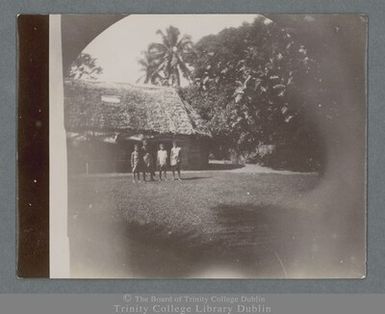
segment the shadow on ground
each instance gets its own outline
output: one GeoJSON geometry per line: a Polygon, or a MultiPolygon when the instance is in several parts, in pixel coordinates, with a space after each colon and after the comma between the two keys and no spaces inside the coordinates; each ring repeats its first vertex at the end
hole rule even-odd
{"type": "Polygon", "coordinates": [[[207,170],[230,170],[242,168],[245,166],[237,164],[222,163],[210,162],[208,166],[207,170]]]}
{"type": "Polygon", "coordinates": [[[194,177],[184,177],[183,176],[182,181],[186,181],[195,180],[208,179],[212,177],[208,176],[196,176],[194,177]]]}
{"type": "MultiPolygon", "coordinates": [[[[98,255],[98,264],[110,269],[115,265],[117,271],[116,276],[157,277],[195,277],[280,278],[322,277],[326,274],[351,275],[361,270],[355,266],[350,254],[357,249],[352,246],[352,239],[345,237],[334,238],[332,231],[325,233],[325,228],[315,227],[320,218],[307,212],[270,205],[256,206],[252,204],[222,204],[212,209],[217,218],[217,226],[208,229],[216,232],[200,233],[191,231],[187,232],[170,233],[161,226],[155,224],[119,223],[119,233],[124,235],[126,249],[120,250],[121,256],[98,255]],[[118,264],[118,260],[126,260],[124,264],[118,264]]],[[[92,267],[91,248],[86,255],[92,267]]],[[[113,238],[105,243],[114,243],[113,238]]],[[[112,249],[106,247],[106,252],[112,249]]],[[[115,225],[114,234],[117,235],[115,225]]],[[[90,236],[95,240],[95,235],[90,236]]]]}
{"type": "MultiPolygon", "coordinates": [[[[287,276],[286,270],[274,252],[273,243],[287,238],[291,231],[277,226],[277,221],[271,218],[269,212],[273,210],[280,215],[284,213],[283,209],[276,207],[262,207],[249,204],[245,205],[229,205],[223,204],[212,209],[217,217],[217,226],[207,229],[216,231],[211,233],[181,232],[160,236],[165,234],[161,226],[153,225],[142,226],[138,224],[128,224],[127,229],[127,238],[135,237],[137,244],[141,243],[142,249],[147,246],[147,253],[134,255],[134,260],[131,261],[136,273],[146,276],[154,277],[177,277],[204,276],[205,269],[230,270],[237,276],[250,276],[254,277],[262,275],[268,277],[272,276],[283,277],[287,276]]],[[[285,214],[285,217],[276,218],[284,224],[289,216],[285,214]]],[[[287,245],[286,241],[281,245],[287,245]]],[[[211,276],[216,274],[205,274],[211,276]]]]}

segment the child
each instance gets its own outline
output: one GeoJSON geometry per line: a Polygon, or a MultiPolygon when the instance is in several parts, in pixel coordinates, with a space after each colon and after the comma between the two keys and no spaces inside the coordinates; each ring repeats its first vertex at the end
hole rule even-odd
{"type": "Polygon", "coordinates": [[[181,167],[181,149],[174,140],[170,155],[170,163],[172,170],[174,180],[176,180],[175,175],[175,171],[177,171],[178,179],[179,180],[181,180],[180,165],[181,167]]]}
{"type": "Polygon", "coordinates": [[[143,141],[142,153],[143,159],[143,173],[144,181],[146,181],[146,173],[147,171],[150,175],[150,181],[154,181],[154,177],[155,173],[154,168],[154,162],[149,145],[148,145],[147,141],[143,141]]]}
{"type": "Polygon", "coordinates": [[[162,171],[164,175],[164,177],[167,181],[167,162],[168,154],[166,150],[165,149],[163,144],[159,144],[159,149],[157,153],[157,162],[159,169],[159,180],[162,180],[162,171]]]}
{"type": "Polygon", "coordinates": [[[134,145],[134,150],[131,155],[131,165],[133,176],[133,183],[136,183],[136,177],[139,183],[140,181],[140,172],[141,158],[138,145],[134,145]]]}

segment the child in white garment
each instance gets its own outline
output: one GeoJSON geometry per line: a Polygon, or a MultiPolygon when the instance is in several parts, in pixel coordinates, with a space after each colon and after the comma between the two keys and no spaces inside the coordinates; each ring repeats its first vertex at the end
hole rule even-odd
{"type": "Polygon", "coordinates": [[[182,161],[181,154],[181,146],[180,148],[175,140],[173,143],[173,145],[170,155],[170,163],[174,180],[176,180],[175,175],[175,170],[177,173],[178,178],[176,179],[181,180],[181,174],[180,170],[181,166],[181,159],[182,161]]]}
{"type": "Polygon", "coordinates": [[[168,154],[166,150],[165,149],[163,144],[159,144],[159,149],[157,153],[157,161],[159,172],[159,180],[162,180],[162,172],[164,175],[164,177],[167,181],[167,164],[168,154]]]}
{"type": "Polygon", "coordinates": [[[134,150],[131,155],[131,165],[133,177],[133,182],[136,183],[138,179],[139,183],[140,181],[141,162],[141,158],[138,145],[134,145],[134,150]]]}

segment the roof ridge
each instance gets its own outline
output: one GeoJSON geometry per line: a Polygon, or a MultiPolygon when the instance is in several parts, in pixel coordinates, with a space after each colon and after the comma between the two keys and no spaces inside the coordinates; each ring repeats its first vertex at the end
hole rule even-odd
{"type": "Polygon", "coordinates": [[[117,81],[104,81],[100,80],[82,79],[65,79],[65,82],[72,82],[88,84],[94,85],[98,84],[103,85],[107,85],[109,84],[114,85],[114,84],[118,85],[134,87],[141,88],[141,89],[166,90],[175,91],[176,93],[176,88],[171,86],[166,86],[147,84],[143,84],[127,82],[117,81]]]}

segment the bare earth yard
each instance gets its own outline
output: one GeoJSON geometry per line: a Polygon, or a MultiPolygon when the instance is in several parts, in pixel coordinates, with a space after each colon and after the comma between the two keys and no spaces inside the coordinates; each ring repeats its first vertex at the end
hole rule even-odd
{"type": "Polygon", "coordinates": [[[329,256],[327,261],[339,269],[339,275],[355,273],[354,258],[346,259],[350,248],[331,257],[319,243],[324,243],[329,234],[320,234],[315,227],[318,223],[311,212],[298,211],[285,205],[314,188],[318,182],[318,176],[313,174],[279,174],[218,171],[184,172],[182,182],[176,181],[133,183],[130,175],[77,176],[69,178],[69,231],[71,247],[71,270],[74,277],[249,277],[284,277],[299,278],[306,275],[306,271],[316,276],[325,274],[325,255],[329,256]]]}

